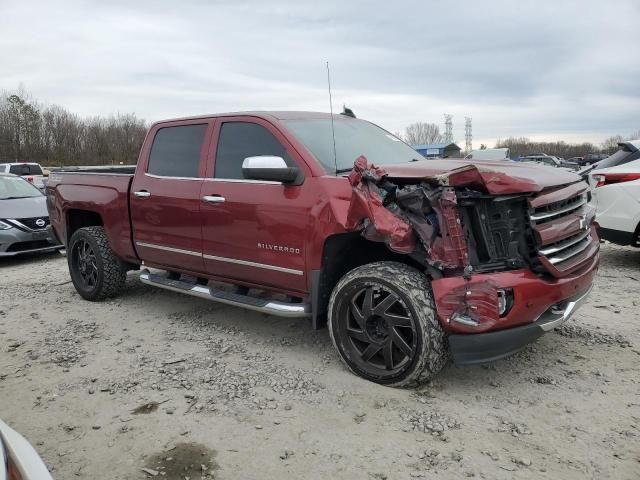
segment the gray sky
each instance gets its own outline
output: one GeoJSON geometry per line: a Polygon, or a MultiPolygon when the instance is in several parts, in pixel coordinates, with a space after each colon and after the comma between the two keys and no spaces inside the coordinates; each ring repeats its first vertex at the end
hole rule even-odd
{"type": "Polygon", "coordinates": [[[253,109],[295,109],[328,111],[325,60],[330,60],[335,110],[346,104],[360,117],[369,119],[392,131],[402,131],[407,124],[419,120],[443,125],[443,113],[454,114],[454,139],[464,144],[464,115],[473,117],[474,147],[510,136],[599,142],[613,134],[627,135],[640,128],[640,1],[498,1],[365,2],[357,1],[204,1],[56,1],[0,0],[0,89],[14,89],[21,83],[41,102],[59,104],[83,116],[133,112],[149,121],[176,116],[253,109]]]}

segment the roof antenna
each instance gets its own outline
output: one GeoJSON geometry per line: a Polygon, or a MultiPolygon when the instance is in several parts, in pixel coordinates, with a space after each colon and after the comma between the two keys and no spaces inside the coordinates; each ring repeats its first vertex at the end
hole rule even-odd
{"type": "Polygon", "coordinates": [[[329,96],[330,109],[331,121],[331,125],[333,145],[334,160],[335,172],[336,176],[338,175],[337,158],[335,137],[335,133],[333,113],[332,106],[332,98],[330,76],[330,70],[329,63],[327,60],[326,64],[327,72],[327,76],[329,96]]]}

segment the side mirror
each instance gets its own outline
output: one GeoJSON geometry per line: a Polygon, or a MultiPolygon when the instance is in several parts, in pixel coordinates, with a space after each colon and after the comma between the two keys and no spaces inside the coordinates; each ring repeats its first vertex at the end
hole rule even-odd
{"type": "Polygon", "coordinates": [[[248,179],[280,182],[285,183],[292,183],[299,179],[301,173],[298,167],[288,167],[283,157],[263,155],[265,156],[255,156],[245,158],[242,165],[242,170],[244,178],[248,179]]]}

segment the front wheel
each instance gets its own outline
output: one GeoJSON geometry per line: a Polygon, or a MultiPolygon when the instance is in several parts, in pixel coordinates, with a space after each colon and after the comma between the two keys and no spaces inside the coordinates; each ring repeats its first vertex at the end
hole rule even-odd
{"type": "Polygon", "coordinates": [[[97,301],[114,296],[124,287],[127,270],[124,263],[116,255],[111,248],[103,227],[93,226],[78,229],[72,235],[67,250],[68,265],[72,281],[78,293],[86,300],[97,301]]]}
{"type": "Polygon", "coordinates": [[[443,367],[448,359],[445,335],[437,319],[429,282],[426,276],[414,268],[395,262],[376,262],[359,267],[347,273],[338,283],[332,293],[329,304],[329,329],[331,337],[341,359],[352,372],[368,380],[385,385],[398,387],[418,384],[435,376],[443,367]]]}

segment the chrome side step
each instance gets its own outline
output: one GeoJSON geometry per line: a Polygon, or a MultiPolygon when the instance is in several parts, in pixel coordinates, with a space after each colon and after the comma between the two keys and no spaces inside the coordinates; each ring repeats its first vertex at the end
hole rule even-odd
{"type": "Polygon", "coordinates": [[[177,280],[172,280],[161,275],[152,273],[148,270],[144,268],[141,272],[139,277],[142,283],[148,284],[169,290],[197,297],[264,313],[284,317],[306,317],[311,315],[311,308],[310,304],[302,303],[289,303],[265,299],[243,295],[204,285],[177,280]]]}

